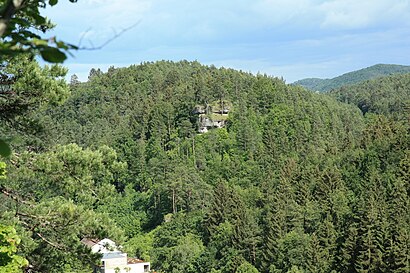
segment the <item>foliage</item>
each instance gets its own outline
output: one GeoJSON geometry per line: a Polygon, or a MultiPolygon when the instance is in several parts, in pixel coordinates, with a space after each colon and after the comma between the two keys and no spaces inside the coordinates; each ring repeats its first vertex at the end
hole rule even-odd
{"type": "Polygon", "coordinates": [[[0,161],[0,179],[2,179],[6,178],[6,173],[7,173],[6,169],[6,165],[5,163],[0,161]]]}
{"type": "Polygon", "coordinates": [[[404,122],[408,122],[409,112],[410,107],[409,94],[410,74],[405,74],[403,75],[394,75],[376,80],[371,80],[352,86],[348,88],[344,87],[331,91],[330,95],[343,102],[356,105],[361,110],[363,114],[370,113],[381,114],[404,122]]]}
{"type": "Polygon", "coordinates": [[[49,105],[45,111],[32,110],[44,129],[36,134],[38,141],[29,145],[18,145],[16,154],[5,160],[8,177],[0,182],[2,193],[1,220],[15,227],[21,237],[20,252],[31,264],[34,272],[83,272],[96,259],[79,242],[84,237],[109,237],[122,243],[129,255],[149,260],[157,272],[409,272],[409,207],[410,134],[406,104],[409,99],[407,75],[393,76],[343,88],[328,94],[315,94],[297,86],[287,85],[279,79],[184,61],[178,63],[162,61],[103,71],[94,69],[86,83],[74,82],[70,85],[71,96],[60,106],[49,105]],[[198,105],[212,105],[216,100],[232,103],[224,128],[212,129],[202,135],[198,131],[198,115],[194,111],[198,105]],[[359,102],[364,100],[369,103],[367,113],[359,102]]]}
{"type": "Polygon", "coordinates": [[[11,153],[10,143],[31,146],[39,140],[35,136],[42,131],[42,124],[38,116],[38,112],[45,109],[49,105],[56,105],[60,104],[69,96],[70,92],[64,78],[68,70],[58,65],[40,67],[38,63],[26,55],[21,55],[4,63],[0,63],[0,155],[8,157],[11,153]]]}
{"type": "MultiPolygon", "coordinates": [[[[67,57],[68,50],[77,50],[77,46],[59,40],[55,37],[48,38],[41,35],[52,29],[55,25],[43,15],[40,11],[48,6],[53,6],[57,4],[59,0],[1,0],[0,6],[0,108],[2,115],[0,119],[5,119],[9,122],[15,117],[17,113],[21,114],[37,103],[41,103],[43,98],[52,101],[61,99],[61,90],[64,94],[64,84],[62,79],[56,81],[51,77],[60,77],[65,76],[66,72],[63,68],[56,66],[50,68],[46,67],[43,71],[42,75],[39,75],[39,68],[36,62],[33,62],[34,57],[38,55],[44,60],[51,63],[62,63],[67,57]],[[49,96],[43,96],[43,91],[50,90],[49,96]],[[26,59],[26,63],[19,63],[22,57],[26,59]],[[16,59],[18,64],[23,64],[22,66],[16,65],[16,59]],[[14,71],[8,71],[8,68],[14,69],[14,71]],[[37,96],[40,101],[35,101],[37,96]],[[32,61],[27,62],[27,58],[32,61]],[[49,79],[44,79],[45,75],[49,79]],[[38,82],[32,82],[38,79],[38,82]],[[21,90],[22,86],[25,90],[21,90]]],[[[11,154],[10,145],[3,135],[0,135],[0,156],[6,157],[11,154]]],[[[26,118],[23,123],[27,123],[22,126],[24,132],[29,126],[31,130],[35,126],[26,124],[33,121],[26,118]]],[[[23,121],[18,121],[14,123],[20,124],[23,121]]],[[[78,0],[68,0],[75,3],[78,0]]]]}
{"type": "Polygon", "coordinates": [[[5,157],[9,156],[11,154],[11,150],[9,146],[4,140],[0,139],[0,156],[5,157]]]}
{"type": "Polygon", "coordinates": [[[81,238],[109,237],[121,239],[122,233],[106,213],[98,213],[92,209],[98,210],[98,206],[109,203],[116,193],[115,186],[121,183],[121,176],[126,165],[117,161],[115,152],[107,147],[100,147],[99,151],[84,150],[74,144],[64,146],[58,146],[46,153],[36,154],[31,152],[25,152],[12,159],[13,164],[10,168],[9,175],[1,184],[2,192],[13,198],[4,204],[5,214],[3,220],[9,223],[16,225],[22,234],[24,245],[23,249],[34,271],[63,272],[69,268],[78,272],[90,267],[97,257],[90,254],[90,250],[80,243],[81,238]]]}
{"type": "MultiPolygon", "coordinates": [[[[45,61],[53,63],[60,63],[65,60],[68,50],[77,48],[78,47],[58,40],[56,37],[45,37],[38,33],[45,33],[53,28],[54,24],[41,14],[41,10],[49,6],[53,6],[57,4],[59,0],[37,0],[33,1],[17,0],[2,0],[0,8],[0,63],[6,60],[3,58],[15,57],[23,53],[28,53],[32,55],[40,55],[45,61]]],[[[76,0],[70,0],[70,2],[76,2],[76,0]]]]}
{"type": "Polygon", "coordinates": [[[15,229],[9,226],[0,225],[0,268],[1,272],[8,273],[22,272],[22,269],[28,265],[28,262],[22,257],[16,254],[17,250],[17,246],[20,242],[20,239],[16,233],[15,229]]]}

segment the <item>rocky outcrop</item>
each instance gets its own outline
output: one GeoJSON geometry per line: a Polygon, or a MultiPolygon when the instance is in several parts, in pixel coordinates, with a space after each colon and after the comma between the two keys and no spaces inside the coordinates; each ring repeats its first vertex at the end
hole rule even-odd
{"type": "Polygon", "coordinates": [[[198,133],[206,133],[211,129],[218,128],[222,128],[226,126],[228,115],[232,107],[230,102],[221,100],[205,106],[201,105],[197,105],[193,110],[192,113],[198,115],[198,133]]]}

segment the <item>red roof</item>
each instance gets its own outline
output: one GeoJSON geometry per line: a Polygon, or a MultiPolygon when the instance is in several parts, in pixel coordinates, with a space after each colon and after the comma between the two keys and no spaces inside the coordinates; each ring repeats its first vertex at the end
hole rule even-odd
{"type": "Polygon", "coordinates": [[[92,247],[97,244],[100,240],[98,239],[83,238],[81,241],[81,242],[89,247],[92,247]]]}

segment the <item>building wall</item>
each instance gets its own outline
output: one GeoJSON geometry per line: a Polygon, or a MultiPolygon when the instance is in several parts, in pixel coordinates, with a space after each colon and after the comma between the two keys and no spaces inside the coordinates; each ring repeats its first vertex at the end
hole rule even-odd
{"type": "Polygon", "coordinates": [[[140,273],[149,272],[150,270],[150,263],[148,262],[144,263],[130,264],[128,265],[131,269],[130,273],[140,273]],[[144,268],[147,268],[147,271],[144,270],[144,268]]]}
{"type": "Polygon", "coordinates": [[[113,269],[117,267],[121,268],[123,267],[127,267],[127,258],[126,256],[124,257],[114,258],[106,259],[102,259],[102,262],[104,262],[104,268],[107,269],[113,269]]]}
{"type": "Polygon", "coordinates": [[[114,269],[119,268],[120,269],[119,273],[140,273],[149,272],[150,270],[150,263],[148,262],[133,264],[127,264],[127,260],[125,258],[125,262],[120,258],[110,258],[112,259],[102,260],[103,261],[109,261],[109,263],[105,263],[105,266],[100,268],[97,272],[102,273],[116,273],[114,269]]]}
{"type": "MultiPolygon", "coordinates": [[[[129,264],[125,266],[120,267],[118,266],[119,270],[120,269],[119,273],[145,273],[150,271],[150,264],[148,263],[140,263],[136,264],[129,264]]],[[[102,268],[96,272],[103,273],[116,273],[115,270],[115,268],[102,268]]]]}
{"type": "MultiPolygon", "coordinates": [[[[127,266],[125,267],[119,267],[120,269],[119,273],[134,273],[136,272],[128,271],[127,270],[127,266]]],[[[99,272],[104,273],[116,273],[115,268],[113,269],[103,269],[99,272]]]]}

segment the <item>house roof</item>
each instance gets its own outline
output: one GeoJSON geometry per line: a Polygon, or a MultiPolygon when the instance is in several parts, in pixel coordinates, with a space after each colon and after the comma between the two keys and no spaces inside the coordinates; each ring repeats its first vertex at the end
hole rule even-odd
{"type": "Polygon", "coordinates": [[[81,241],[81,243],[82,243],[87,246],[90,247],[92,247],[97,244],[100,240],[98,239],[87,238],[83,238],[81,241]]]}
{"type": "Polygon", "coordinates": [[[102,259],[109,259],[118,258],[122,258],[126,257],[126,254],[121,252],[111,252],[109,253],[103,253],[102,259]]]}

